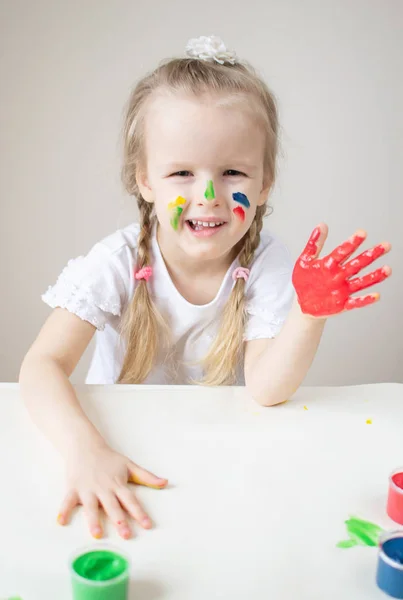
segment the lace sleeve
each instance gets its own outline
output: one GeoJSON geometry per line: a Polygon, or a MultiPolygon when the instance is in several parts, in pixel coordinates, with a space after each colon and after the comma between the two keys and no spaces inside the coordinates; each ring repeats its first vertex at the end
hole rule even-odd
{"type": "Polygon", "coordinates": [[[87,256],[83,256],[70,260],[58,278],[56,283],[47,290],[42,296],[43,301],[52,308],[58,307],[65,308],[79,317],[95,326],[99,330],[103,330],[111,316],[121,316],[126,293],[125,286],[121,274],[113,262],[113,256],[99,245],[95,245],[87,256]]]}

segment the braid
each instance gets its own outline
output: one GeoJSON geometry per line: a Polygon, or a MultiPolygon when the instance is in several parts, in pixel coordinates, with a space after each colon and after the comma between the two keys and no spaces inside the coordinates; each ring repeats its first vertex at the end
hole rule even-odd
{"type": "MultiPolygon", "coordinates": [[[[245,287],[246,283],[244,279],[238,278],[235,283],[230,296],[224,308],[222,322],[216,338],[208,354],[204,359],[203,364],[206,375],[202,382],[205,385],[228,385],[236,381],[236,371],[243,353],[243,339],[246,317],[245,287]]],[[[253,260],[254,254],[260,242],[260,234],[263,224],[263,219],[266,207],[257,207],[255,218],[245,236],[243,247],[239,256],[239,260],[242,267],[249,267],[253,260]]]]}
{"type": "MultiPolygon", "coordinates": [[[[153,368],[157,351],[162,342],[159,338],[160,333],[166,334],[167,328],[150,295],[146,279],[141,279],[137,284],[133,298],[122,321],[121,334],[126,341],[127,347],[123,364],[118,383],[142,383],[153,368]]],[[[138,260],[137,269],[142,268],[150,264],[150,244],[155,217],[153,213],[153,205],[148,203],[138,193],[138,203],[140,218],[140,231],[138,239],[138,260]]]]}
{"type": "Polygon", "coordinates": [[[150,264],[150,248],[149,248],[152,232],[152,228],[155,221],[155,217],[153,214],[153,205],[147,202],[139,194],[138,204],[141,226],[137,244],[138,248],[138,261],[137,268],[140,269],[150,264]]]}
{"type": "Polygon", "coordinates": [[[244,245],[240,254],[239,259],[241,266],[248,267],[251,263],[253,259],[254,253],[259,245],[260,241],[260,233],[262,229],[263,225],[263,218],[266,210],[266,206],[258,206],[256,211],[256,215],[254,220],[251,225],[245,238],[244,245]]]}

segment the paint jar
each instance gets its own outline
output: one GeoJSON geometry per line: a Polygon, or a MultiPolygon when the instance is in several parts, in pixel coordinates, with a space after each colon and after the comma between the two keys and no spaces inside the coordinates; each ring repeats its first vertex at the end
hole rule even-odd
{"type": "Polygon", "coordinates": [[[403,467],[392,472],[389,478],[389,487],[387,507],[387,513],[390,518],[398,524],[403,525],[403,467]]]}
{"type": "Polygon", "coordinates": [[[69,562],[73,595],[73,600],[128,600],[130,562],[127,556],[119,550],[107,545],[99,545],[82,549],[72,555],[69,562]]]}
{"type": "Polygon", "coordinates": [[[394,531],[392,532],[385,532],[381,537],[379,543],[378,565],[376,579],[378,587],[385,593],[394,598],[403,599],[403,531],[394,531]]]}

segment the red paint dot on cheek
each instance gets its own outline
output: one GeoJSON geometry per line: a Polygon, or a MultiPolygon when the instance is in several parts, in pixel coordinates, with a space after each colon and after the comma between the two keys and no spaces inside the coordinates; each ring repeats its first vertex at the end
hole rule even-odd
{"type": "Polygon", "coordinates": [[[392,478],[392,480],[396,486],[402,489],[403,489],[403,472],[395,474],[392,478]]]}
{"type": "Polygon", "coordinates": [[[237,207],[233,209],[233,213],[242,221],[246,220],[245,219],[245,212],[243,208],[241,207],[237,207]]]}

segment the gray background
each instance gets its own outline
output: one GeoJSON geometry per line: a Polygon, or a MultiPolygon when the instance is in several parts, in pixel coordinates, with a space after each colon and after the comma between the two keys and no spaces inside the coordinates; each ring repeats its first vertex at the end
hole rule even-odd
{"type": "MultiPolygon", "coordinates": [[[[392,381],[403,381],[402,357],[403,353],[401,303],[403,288],[400,268],[403,254],[401,227],[403,218],[401,169],[403,154],[403,3],[399,0],[250,0],[244,6],[225,0],[198,3],[155,1],[41,1],[3,0],[0,4],[0,194],[1,310],[0,381],[16,381],[21,360],[49,312],[39,296],[54,281],[68,259],[87,252],[94,242],[137,217],[132,201],[124,193],[119,180],[120,158],[119,136],[124,105],[135,80],[167,56],[181,55],[189,37],[217,34],[241,57],[255,64],[279,99],[283,152],[279,165],[279,180],[272,198],[275,213],[265,223],[285,241],[295,259],[316,223],[322,219],[330,225],[328,251],[360,227],[369,230],[368,245],[388,239],[395,245],[388,262],[394,269],[394,277],[382,286],[382,301],[376,306],[333,318],[328,323],[320,349],[306,382],[312,385],[392,381]]],[[[82,381],[90,356],[87,352],[72,379],[82,381]]]]}

